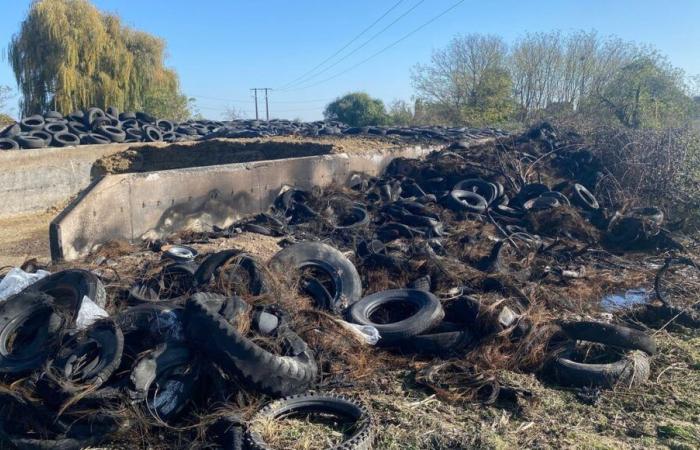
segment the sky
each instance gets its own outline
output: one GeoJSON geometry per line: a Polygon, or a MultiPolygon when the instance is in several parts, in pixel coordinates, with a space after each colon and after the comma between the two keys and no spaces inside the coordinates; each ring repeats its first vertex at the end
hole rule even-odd
{"type": "MultiPolygon", "coordinates": [[[[168,44],[167,65],[178,70],[184,94],[194,98],[201,115],[218,120],[231,106],[247,117],[255,117],[251,88],[273,88],[269,93],[270,116],[290,119],[319,120],[326,104],[342,94],[360,90],[389,103],[397,99],[410,100],[414,94],[410,77],[411,68],[417,63],[428,63],[432,51],[443,47],[457,34],[480,33],[497,34],[510,43],[526,32],[551,31],[596,30],[601,36],[616,35],[624,39],[652,45],[690,75],[700,74],[700,0],[497,0],[402,0],[366,0],[338,1],[304,0],[292,1],[276,0],[92,0],[99,9],[120,15],[126,25],[163,37],[168,44]],[[375,21],[374,26],[317,70],[323,72],[308,80],[302,77],[343,47],[375,21]]],[[[4,55],[8,43],[27,13],[31,0],[0,0],[0,84],[16,88],[15,78],[4,55]]],[[[260,113],[264,118],[264,100],[261,92],[260,113]]]]}

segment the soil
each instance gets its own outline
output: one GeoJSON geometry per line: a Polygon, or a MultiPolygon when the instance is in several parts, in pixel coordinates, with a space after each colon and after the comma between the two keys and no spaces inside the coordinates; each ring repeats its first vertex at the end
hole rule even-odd
{"type": "Polygon", "coordinates": [[[218,139],[196,142],[180,143],[167,146],[155,145],[136,146],[124,151],[101,158],[93,166],[93,177],[108,174],[143,172],[246,162],[318,155],[334,153],[362,153],[372,151],[389,149],[401,145],[406,145],[405,141],[383,137],[370,138],[354,137],[322,137],[314,138],[291,136],[276,136],[263,139],[218,139]]]}
{"type": "Polygon", "coordinates": [[[43,263],[48,263],[50,258],[48,228],[50,223],[57,214],[55,210],[16,215],[0,218],[0,267],[9,265],[18,266],[28,259],[36,258],[43,263]]]}

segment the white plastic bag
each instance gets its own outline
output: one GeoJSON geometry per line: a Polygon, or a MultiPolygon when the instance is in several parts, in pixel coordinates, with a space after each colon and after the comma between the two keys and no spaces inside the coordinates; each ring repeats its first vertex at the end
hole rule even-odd
{"type": "Polygon", "coordinates": [[[4,301],[11,296],[20,292],[27,287],[50,274],[49,272],[43,270],[39,270],[35,273],[28,273],[19,268],[12,268],[0,282],[0,301],[4,301]]]}
{"type": "Polygon", "coordinates": [[[378,331],[375,327],[368,325],[362,325],[351,323],[341,320],[336,321],[345,328],[353,333],[360,341],[370,345],[376,345],[380,338],[380,335],[378,331]]]}
{"type": "Polygon", "coordinates": [[[78,312],[75,324],[77,329],[84,329],[88,327],[99,319],[108,317],[109,315],[105,310],[95,303],[88,297],[84,296],[82,300],[81,306],[78,312]]]}

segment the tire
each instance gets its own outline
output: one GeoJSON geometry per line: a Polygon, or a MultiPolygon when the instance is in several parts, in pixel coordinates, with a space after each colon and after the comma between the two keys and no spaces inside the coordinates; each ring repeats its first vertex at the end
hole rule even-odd
{"type": "Polygon", "coordinates": [[[40,292],[52,296],[55,300],[56,305],[64,309],[76,317],[82,303],[83,297],[86,296],[100,307],[105,307],[106,303],[106,293],[103,285],[97,276],[91,272],[79,269],[69,269],[52,274],[39,280],[27,288],[26,291],[40,292]]]}
{"type": "Polygon", "coordinates": [[[451,210],[458,211],[476,213],[482,213],[488,208],[488,203],[486,199],[477,193],[464,190],[452,190],[446,198],[446,204],[451,210]]]}
{"type": "Polygon", "coordinates": [[[28,132],[35,131],[39,131],[43,129],[45,125],[45,119],[40,115],[32,115],[21,120],[20,124],[22,131],[28,132]]]}
{"type": "Polygon", "coordinates": [[[348,315],[351,322],[362,325],[369,325],[378,329],[381,338],[380,343],[387,345],[395,344],[418,335],[433,327],[444,318],[444,311],[437,297],[428,292],[410,289],[396,289],[378,292],[365,297],[351,306],[348,315]],[[399,302],[411,305],[416,311],[409,317],[395,322],[383,324],[374,322],[370,317],[380,308],[390,303],[397,303],[399,302]]]}
{"type": "Polygon", "coordinates": [[[183,321],[184,309],[167,303],[149,303],[130,307],[115,316],[114,319],[124,335],[124,352],[132,356],[140,353],[146,349],[152,348],[165,342],[184,342],[184,325],[183,321]]]}
{"type": "Polygon", "coordinates": [[[33,136],[24,134],[25,135],[19,135],[14,138],[21,148],[26,149],[37,149],[46,148],[47,146],[46,142],[42,139],[38,137],[33,136]]]}
{"type": "Polygon", "coordinates": [[[629,350],[640,350],[645,352],[650,355],[654,355],[657,350],[656,344],[651,336],[641,331],[618,325],[599,322],[579,321],[581,322],[565,322],[561,324],[561,328],[570,339],[575,340],[582,340],[599,343],[606,345],[614,346],[629,350]]]}
{"type": "MultiPolygon", "coordinates": [[[[232,259],[236,259],[236,267],[239,267],[245,271],[248,279],[248,284],[246,287],[248,295],[258,296],[270,291],[269,280],[267,280],[261,264],[253,257],[237,250],[228,250],[209,255],[206,259],[202,261],[194,275],[194,282],[195,286],[200,288],[209,284],[215,276],[221,277],[224,275],[216,271],[232,259]]],[[[245,294],[242,292],[233,292],[237,295],[245,294]]]]}
{"type": "Polygon", "coordinates": [[[119,116],[119,120],[123,121],[132,120],[136,120],[137,118],[136,114],[133,112],[121,112],[119,116]]]}
{"type": "Polygon", "coordinates": [[[541,194],[540,198],[551,198],[556,199],[559,203],[560,205],[571,206],[570,200],[564,195],[560,192],[556,191],[551,191],[541,194]]]}
{"type": "Polygon", "coordinates": [[[53,139],[53,136],[49,133],[45,131],[41,130],[37,131],[33,131],[29,132],[29,135],[43,140],[45,144],[45,148],[50,146],[53,139]]]}
{"type": "Polygon", "coordinates": [[[458,182],[452,189],[452,191],[465,191],[474,192],[478,194],[486,200],[487,204],[491,204],[498,196],[498,188],[495,184],[487,182],[481,179],[468,179],[458,182]]]}
{"type": "Polygon", "coordinates": [[[75,135],[79,136],[80,134],[84,134],[89,133],[90,129],[83,124],[82,122],[74,121],[70,121],[67,125],[69,132],[75,135]]]}
{"type": "Polygon", "coordinates": [[[525,201],[522,208],[526,211],[540,211],[557,208],[561,206],[562,204],[558,198],[550,196],[542,196],[525,201]]]}
{"type": "Polygon", "coordinates": [[[64,118],[62,114],[60,112],[56,111],[48,111],[45,115],[44,113],[44,118],[46,119],[63,120],[64,118]]]}
{"type": "Polygon", "coordinates": [[[129,396],[134,400],[143,402],[145,408],[157,420],[166,422],[182,413],[190,399],[193,390],[198,377],[194,352],[181,344],[171,343],[164,343],[147,353],[138,360],[131,371],[129,396]],[[177,383],[178,389],[173,392],[162,388],[167,387],[170,382],[177,383]],[[167,399],[157,397],[161,391],[166,391],[167,399]],[[157,387],[154,393],[152,387],[157,387]]]}
{"type": "Polygon", "coordinates": [[[156,127],[162,131],[164,133],[170,133],[174,132],[176,127],[175,126],[173,122],[166,120],[161,119],[161,120],[156,121],[156,127]]]}
{"type": "Polygon", "coordinates": [[[49,122],[44,126],[43,131],[44,131],[52,135],[63,133],[65,133],[69,131],[67,125],[62,123],[56,122],[49,122]]]}
{"type": "Polygon", "coordinates": [[[40,367],[55,348],[66,322],[65,318],[57,314],[54,301],[50,296],[25,290],[0,303],[0,373],[9,374],[20,374],[29,372],[40,367]],[[30,341],[19,341],[24,345],[20,352],[11,346],[10,342],[14,343],[21,337],[30,341]],[[32,336],[27,336],[27,331],[34,332],[32,336]],[[27,330],[30,325],[32,329],[27,330]]]}
{"type": "Polygon", "coordinates": [[[19,135],[22,131],[20,124],[15,122],[16,123],[14,123],[3,128],[0,132],[0,138],[13,138],[19,135]]]}
{"type": "Polygon", "coordinates": [[[14,140],[9,138],[0,138],[0,151],[7,150],[18,150],[20,147],[18,143],[14,140]]]}
{"type": "Polygon", "coordinates": [[[107,117],[111,119],[116,121],[120,120],[120,113],[117,107],[113,106],[109,106],[106,110],[105,113],[107,117]]]}
{"type": "MultiPolygon", "coordinates": [[[[696,276],[700,273],[700,268],[691,258],[681,257],[677,258],[671,258],[667,259],[662,267],[658,271],[655,277],[655,281],[654,285],[656,295],[663,305],[670,307],[684,307],[689,303],[694,303],[698,300],[693,297],[692,292],[684,291],[682,284],[673,282],[670,285],[677,286],[681,292],[676,292],[670,291],[665,287],[669,283],[664,281],[668,276],[669,272],[673,266],[685,266],[692,269],[696,276]],[[686,300],[684,302],[678,300],[686,300]]],[[[681,277],[691,280],[694,278],[691,274],[685,274],[681,273],[681,277]]]]}
{"type": "Polygon", "coordinates": [[[186,330],[188,335],[210,358],[237,375],[245,385],[268,395],[282,396],[305,392],[315,380],[318,370],[311,349],[293,332],[286,332],[284,338],[287,342],[287,347],[294,353],[290,356],[281,356],[270,353],[240,334],[209,302],[208,296],[201,294],[195,294],[186,302],[186,330]]]}
{"type": "Polygon", "coordinates": [[[156,122],[156,118],[144,112],[136,112],[135,114],[135,118],[141,122],[143,122],[149,124],[156,122]]]}
{"type": "Polygon", "coordinates": [[[118,143],[122,143],[126,138],[126,133],[121,129],[114,126],[104,125],[97,128],[96,132],[108,138],[112,142],[118,143]]]}
{"type": "Polygon", "coordinates": [[[132,127],[130,128],[125,129],[126,137],[125,143],[128,139],[132,139],[138,142],[139,142],[143,140],[143,133],[141,129],[132,127]]]}
{"type": "Polygon", "coordinates": [[[629,212],[628,216],[642,220],[650,222],[659,227],[663,224],[664,219],[664,215],[663,211],[656,207],[642,207],[638,208],[634,208],[629,212]]]}
{"type": "Polygon", "coordinates": [[[93,107],[87,110],[84,115],[83,120],[85,126],[91,129],[94,129],[95,124],[98,119],[106,118],[104,111],[99,108],[93,107]]]}
{"type": "Polygon", "coordinates": [[[55,134],[53,137],[52,145],[56,147],[75,146],[80,144],[80,138],[76,135],[67,132],[63,133],[55,134]]]}
{"type": "Polygon", "coordinates": [[[163,140],[163,136],[161,130],[151,125],[147,125],[142,128],[144,136],[144,141],[149,142],[159,142],[163,140]]]}
{"type": "Polygon", "coordinates": [[[38,381],[37,388],[47,401],[51,401],[58,404],[88,388],[95,389],[103,385],[120,365],[124,346],[124,336],[118,326],[112,320],[102,320],[91,325],[85,332],[73,337],[60,347],[57,353],[49,362],[44,376],[38,381]],[[76,371],[82,371],[79,380],[75,381],[76,371]],[[98,353],[94,353],[96,347],[98,353]]]}
{"type": "Polygon", "coordinates": [[[557,381],[562,385],[582,387],[586,386],[610,388],[618,384],[623,384],[630,387],[638,385],[649,378],[650,370],[649,357],[642,351],[632,351],[616,362],[604,364],[589,364],[576,362],[570,359],[571,350],[568,350],[553,360],[551,368],[557,381]]]}
{"type": "Polygon", "coordinates": [[[331,310],[337,312],[358,301],[362,294],[362,285],[360,277],[353,263],[349,260],[338,250],[328,245],[316,242],[302,242],[288,247],[277,253],[270,262],[270,266],[281,274],[288,273],[292,271],[298,274],[302,269],[311,268],[324,272],[332,280],[334,287],[332,306],[331,310]]]}
{"type": "Polygon", "coordinates": [[[572,201],[576,204],[585,209],[591,211],[599,209],[599,204],[597,200],[593,194],[584,186],[577,183],[573,185],[572,201]]]}
{"type": "MultiPolygon", "coordinates": [[[[259,420],[268,421],[278,419],[295,414],[315,413],[351,419],[355,424],[352,435],[332,449],[341,450],[371,450],[373,442],[374,426],[373,421],[368,411],[362,404],[341,396],[329,394],[305,394],[285,398],[275,401],[265,406],[252,418],[252,422],[259,420]]],[[[249,448],[256,450],[268,450],[272,448],[265,443],[260,435],[249,428],[246,439],[249,448]]]]}
{"type": "Polygon", "coordinates": [[[460,330],[458,331],[435,332],[437,333],[430,332],[413,337],[405,341],[402,346],[404,350],[424,355],[435,356],[446,358],[458,354],[475,341],[474,335],[467,330],[460,330]]]}
{"type": "Polygon", "coordinates": [[[81,139],[81,144],[88,145],[99,145],[108,144],[112,142],[106,137],[100,134],[89,132],[84,135],[81,139]]]}

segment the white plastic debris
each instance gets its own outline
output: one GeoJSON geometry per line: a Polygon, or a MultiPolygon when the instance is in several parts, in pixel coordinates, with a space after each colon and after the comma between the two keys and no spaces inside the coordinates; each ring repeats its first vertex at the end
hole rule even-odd
{"type": "Polygon", "coordinates": [[[12,268],[0,282],[0,301],[4,301],[11,296],[20,292],[27,287],[33,284],[37,281],[51,274],[49,271],[39,270],[35,273],[28,273],[19,268],[12,268]]]}
{"type": "Polygon", "coordinates": [[[95,303],[88,297],[84,296],[82,300],[81,306],[78,312],[75,325],[77,329],[85,329],[98,320],[110,316],[105,310],[95,303]]]}
{"type": "Polygon", "coordinates": [[[336,321],[346,329],[352,332],[360,341],[370,345],[376,345],[380,338],[379,331],[375,327],[368,325],[362,325],[350,323],[342,320],[338,320],[336,321]]]}

